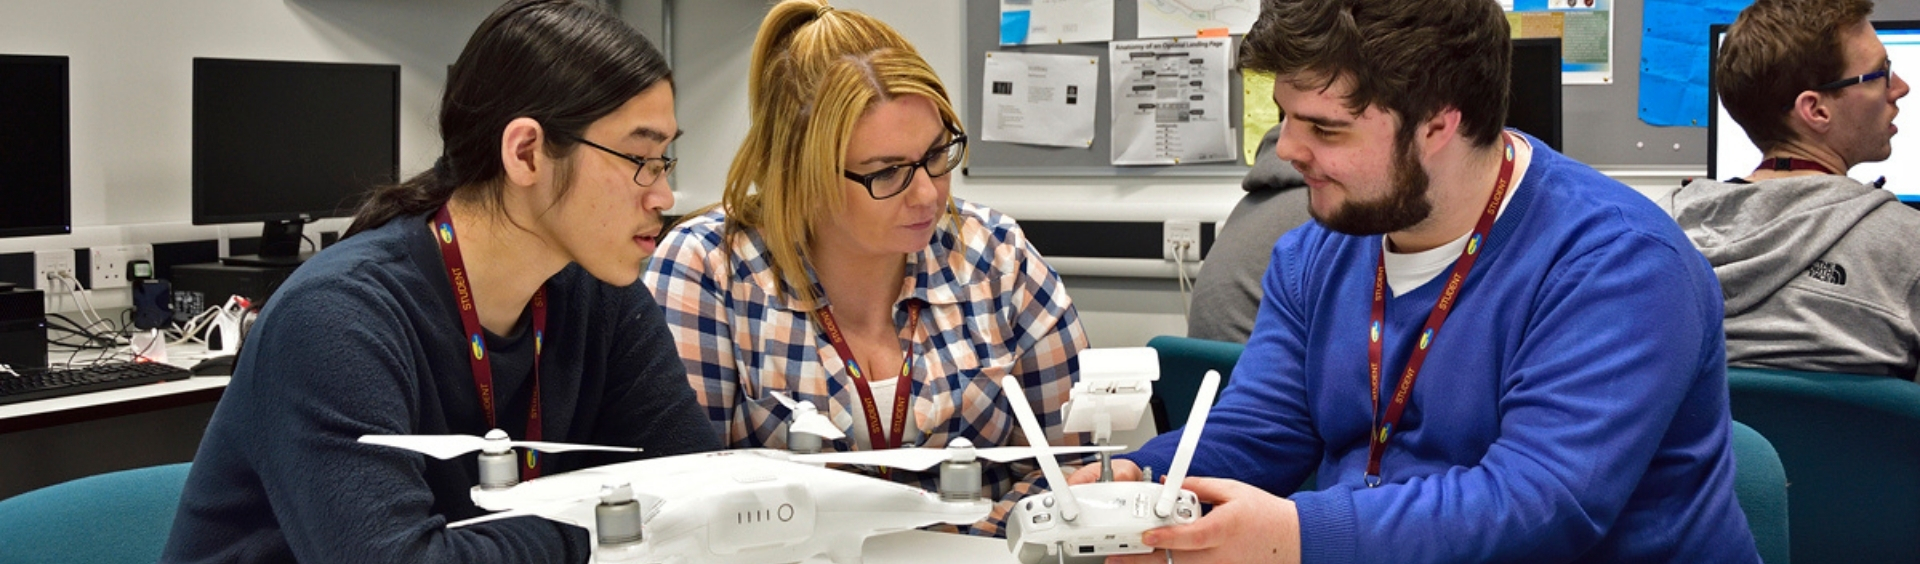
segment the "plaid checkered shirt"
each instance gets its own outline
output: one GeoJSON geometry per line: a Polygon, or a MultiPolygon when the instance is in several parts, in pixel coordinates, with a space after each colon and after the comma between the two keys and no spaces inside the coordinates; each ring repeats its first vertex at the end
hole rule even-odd
{"type": "MultiPolygon", "coordinates": [[[[925,304],[920,325],[911,332],[920,352],[910,392],[912,396],[909,439],[917,446],[938,448],[961,436],[978,446],[1027,445],[998,382],[1004,375],[1015,375],[1053,445],[1088,444],[1090,436],[1063,433],[1065,403],[1077,374],[1077,351],[1087,347],[1086,335],[1057,273],[1045,262],[1010,217],[955,198],[955,213],[948,214],[926,248],[909,256],[894,313],[896,325],[905,325],[910,302],[925,304]]],[[[663,309],[697,398],[729,448],[785,448],[790,411],[768,392],[781,391],[796,400],[811,401],[850,437],[822,445],[825,451],[853,451],[854,422],[859,399],[844,362],[821,331],[813,313],[828,304],[809,265],[807,275],[819,299],[803,300],[774,276],[765,242],[756,232],[744,232],[728,245],[723,239],[725,214],[720,209],[687,219],[663,238],[643,277],[663,309]]],[[[959,531],[977,535],[1004,536],[1004,518],[1015,500],[1040,490],[1038,466],[1030,461],[1003,464],[984,461],[983,497],[998,501],[987,519],[959,531]]],[[[891,479],[937,492],[937,468],[925,473],[893,469],[891,479]]],[[[878,469],[860,469],[864,474],[882,475],[878,469]]]]}

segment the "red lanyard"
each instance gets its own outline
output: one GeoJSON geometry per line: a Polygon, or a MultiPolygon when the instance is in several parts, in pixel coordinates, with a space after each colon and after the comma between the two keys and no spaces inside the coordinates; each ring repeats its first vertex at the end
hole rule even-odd
{"type": "Polygon", "coordinates": [[[1756,170],[1792,171],[1811,170],[1831,175],[1835,173],[1820,163],[1803,159],[1787,157],[1765,158],[1756,170]]]}
{"type": "Polygon", "coordinates": [[[1369,372],[1372,408],[1369,456],[1365,479],[1369,487],[1378,486],[1381,480],[1381,461],[1393,428],[1398,422],[1410,398],[1410,393],[1432,343],[1458,299],[1460,290],[1482,247],[1509,189],[1515,162],[1515,148],[1510,137],[1503,135],[1503,161],[1489,200],[1460,257],[1455,263],[1446,285],[1429,316],[1416,348],[1412,353],[1383,419],[1379,412],[1384,322],[1386,281],[1384,244],[1381,250],[1376,270],[1369,337],[1369,372]]]}
{"type": "MultiPolygon", "coordinates": [[[[819,318],[830,343],[845,363],[858,392],[865,412],[869,441],[873,450],[890,449],[900,447],[908,409],[912,396],[912,376],[917,340],[908,350],[903,352],[901,371],[896,389],[891,421],[891,433],[883,430],[879,421],[877,403],[865,376],[839,329],[828,307],[822,307],[819,312],[819,318]]],[[[909,304],[908,331],[913,331],[918,325],[920,303],[916,301],[909,304]]]]}
{"type": "MultiPolygon", "coordinates": [[[[485,358],[486,350],[483,332],[467,279],[464,263],[447,208],[443,205],[436,215],[434,229],[461,314],[463,326],[468,337],[472,374],[490,428],[497,428],[493,389],[493,377],[490,361],[485,358]]],[[[542,350],[547,308],[544,284],[532,297],[531,304],[535,352],[533,367],[533,389],[525,436],[526,441],[542,441],[540,377],[540,358],[542,350]]],[[[523,481],[539,477],[541,461],[535,451],[526,448],[522,477],[523,481]]]]}

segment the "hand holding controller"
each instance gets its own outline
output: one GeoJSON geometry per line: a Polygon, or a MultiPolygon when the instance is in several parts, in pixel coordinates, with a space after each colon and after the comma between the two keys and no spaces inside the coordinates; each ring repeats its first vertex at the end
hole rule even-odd
{"type": "MultiPolygon", "coordinates": [[[[1219,374],[1210,371],[1204,378],[1165,484],[1137,481],[1122,481],[1073,484],[1023,499],[1016,504],[1007,521],[1009,548],[1020,562],[1031,564],[1046,561],[1064,561],[1069,556],[1095,556],[1148,553],[1155,550],[1141,542],[1141,533],[1160,527],[1190,523],[1200,517],[1200,505],[1194,493],[1180,488],[1219,384],[1219,374]]],[[[1043,432],[1029,406],[1018,400],[1010,402],[1030,445],[1046,445],[1043,432]]],[[[1055,460],[1040,456],[1039,463],[1050,484],[1069,484],[1055,460]]],[[[1140,479],[1139,467],[1123,460],[1115,462],[1115,478],[1140,479]]],[[[1002,382],[1010,397],[1019,396],[1017,383],[1010,376],[1002,382]]],[[[1075,476],[1085,482],[1084,474],[1093,468],[1084,468],[1075,476]]]]}

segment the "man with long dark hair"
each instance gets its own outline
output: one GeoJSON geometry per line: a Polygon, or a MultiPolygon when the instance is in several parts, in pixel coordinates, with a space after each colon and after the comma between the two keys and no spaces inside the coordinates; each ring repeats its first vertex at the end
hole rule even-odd
{"type": "MultiPolygon", "coordinates": [[[[1285,116],[1275,152],[1305,175],[1314,223],[1286,234],[1275,248],[1252,337],[1202,436],[1191,470],[1187,486],[1214,509],[1195,523],[1146,532],[1144,543],[1174,552],[1176,562],[1758,562],[1755,547],[1736,499],[1718,289],[1708,265],[1652,201],[1522,133],[1503,129],[1511,45],[1504,13],[1493,0],[1269,0],[1247,40],[1243,66],[1275,72],[1274,98],[1285,116]],[[1309,474],[1321,490],[1293,493],[1309,474]]],[[[1156,438],[1115,466],[1117,476],[1138,476],[1141,465],[1166,469],[1179,438],[1177,432],[1156,438]]],[[[1125,562],[1165,562],[1166,554],[1121,558],[1125,562]]],[[[1071,481],[1092,480],[1084,468],[1071,481]]]]}
{"type": "MultiPolygon", "coordinates": [[[[481,434],[500,428],[516,439],[642,447],[650,457],[719,448],[690,390],[657,306],[636,280],[673,199],[666,176],[674,161],[661,155],[678,133],[670,74],[662,56],[647,40],[600,8],[573,0],[515,0],[483,21],[453,67],[439,108],[444,153],[431,169],[399,185],[375,190],[342,241],[301,266],[260,316],[194,461],[163,562],[583,563],[590,551],[585,530],[537,518],[505,519],[449,530],[446,523],[484,514],[468,497],[477,471],[473,455],[441,461],[410,451],[355,442],[364,434],[481,434]]],[[[630,459],[632,455],[526,454],[522,479],[630,459]]]]}

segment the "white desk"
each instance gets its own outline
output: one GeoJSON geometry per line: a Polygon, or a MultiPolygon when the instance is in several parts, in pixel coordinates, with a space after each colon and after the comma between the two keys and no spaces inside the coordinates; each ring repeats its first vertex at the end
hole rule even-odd
{"type": "MultiPolygon", "coordinates": [[[[863,562],[870,564],[983,564],[1018,563],[1010,553],[1006,540],[955,534],[912,530],[870,537],[863,547],[863,562]]],[[[811,558],[801,561],[806,564],[827,564],[831,562],[823,558],[811,558]]]]}
{"type": "MultiPolygon", "coordinates": [[[[38,487],[116,470],[191,460],[203,431],[230,377],[203,377],[5,405],[0,405],[0,452],[33,453],[28,464],[0,465],[0,499],[38,487]]],[[[202,346],[171,347],[168,362],[188,368],[207,356],[202,346]]],[[[55,360],[64,360],[69,353],[63,350],[55,360]]]]}
{"type": "MultiPolygon", "coordinates": [[[[226,376],[204,376],[173,381],[10,404],[0,406],[0,433],[19,431],[198,403],[216,402],[231,378],[226,376]]],[[[173,345],[169,350],[167,363],[187,368],[212,355],[201,344],[173,345]]]]}

